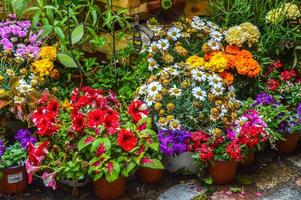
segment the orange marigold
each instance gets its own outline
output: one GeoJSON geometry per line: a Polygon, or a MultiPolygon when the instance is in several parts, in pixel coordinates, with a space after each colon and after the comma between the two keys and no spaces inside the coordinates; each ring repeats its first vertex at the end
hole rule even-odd
{"type": "Polygon", "coordinates": [[[226,52],[232,54],[238,54],[240,52],[240,48],[237,46],[233,45],[229,45],[227,46],[226,47],[226,52]]]}
{"type": "Polygon", "coordinates": [[[234,76],[230,73],[225,71],[221,73],[220,72],[220,77],[224,80],[227,85],[231,85],[233,83],[234,79],[234,76]]]}

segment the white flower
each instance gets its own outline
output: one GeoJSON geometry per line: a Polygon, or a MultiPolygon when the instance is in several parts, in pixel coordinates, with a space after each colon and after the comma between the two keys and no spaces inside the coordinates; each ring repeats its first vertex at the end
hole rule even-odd
{"type": "Polygon", "coordinates": [[[157,44],[157,46],[160,50],[164,51],[168,50],[168,49],[170,45],[168,40],[166,39],[160,39],[157,44]]]}
{"type": "Polygon", "coordinates": [[[23,104],[21,103],[25,102],[25,98],[19,96],[15,96],[14,99],[14,103],[17,104],[23,104]]]}
{"type": "Polygon", "coordinates": [[[222,82],[222,78],[215,74],[213,74],[207,77],[208,80],[210,85],[212,86],[212,84],[218,82],[222,82]]]}
{"type": "Polygon", "coordinates": [[[169,124],[170,128],[173,130],[177,130],[181,128],[181,125],[179,120],[176,119],[172,120],[169,124]]]}
{"type": "Polygon", "coordinates": [[[220,88],[213,88],[209,91],[215,96],[221,96],[223,94],[223,90],[220,88]]]}
{"type": "MultiPolygon", "coordinates": [[[[223,85],[222,82],[215,82],[211,81],[210,83],[209,81],[209,85],[210,85],[214,88],[223,88],[223,85]]],[[[223,90],[225,89],[221,89],[223,90]]]]}
{"type": "Polygon", "coordinates": [[[169,92],[171,96],[176,96],[177,97],[181,96],[181,91],[183,91],[175,86],[173,88],[169,89],[169,92]]]}
{"type": "Polygon", "coordinates": [[[193,17],[192,21],[191,26],[192,27],[198,30],[203,30],[203,28],[205,25],[206,24],[204,20],[202,20],[198,17],[193,17]]]}
{"type": "Polygon", "coordinates": [[[202,82],[200,81],[205,81],[207,80],[207,76],[206,73],[198,69],[193,69],[191,73],[192,73],[192,78],[197,81],[202,82]]]}
{"type": "Polygon", "coordinates": [[[207,43],[211,50],[216,51],[221,49],[221,44],[217,41],[212,39],[207,42],[209,43],[207,43]]]}
{"type": "Polygon", "coordinates": [[[223,34],[219,32],[214,30],[214,32],[213,30],[210,34],[211,38],[212,39],[216,41],[221,42],[223,39],[223,34]]]}
{"type": "Polygon", "coordinates": [[[23,93],[27,93],[31,91],[32,91],[32,86],[28,84],[27,84],[22,78],[19,82],[17,87],[16,88],[21,94],[23,93]]]}
{"type": "Polygon", "coordinates": [[[171,37],[173,41],[174,40],[175,41],[182,36],[181,31],[181,30],[176,27],[174,27],[170,28],[167,32],[167,35],[171,37]]]}
{"type": "Polygon", "coordinates": [[[153,71],[155,69],[159,68],[159,66],[155,59],[153,58],[148,58],[148,63],[149,63],[148,67],[149,71],[153,71]]]}
{"type": "Polygon", "coordinates": [[[175,76],[179,75],[180,72],[176,69],[172,67],[167,67],[163,69],[163,71],[171,75],[175,76]]]}
{"type": "Polygon", "coordinates": [[[153,53],[155,53],[159,50],[158,43],[159,42],[155,41],[151,43],[148,49],[148,52],[153,53]]]}
{"type": "Polygon", "coordinates": [[[220,115],[218,116],[222,117],[226,115],[228,111],[226,107],[223,105],[220,107],[220,115]]]}
{"type": "Polygon", "coordinates": [[[195,98],[200,100],[201,101],[205,101],[207,95],[206,91],[202,90],[200,87],[196,87],[192,89],[192,93],[195,98]]]}
{"type": "Polygon", "coordinates": [[[156,81],[151,82],[148,86],[147,91],[150,96],[154,96],[159,93],[162,89],[162,85],[158,82],[156,81]]]}
{"type": "Polygon", "coordinates": [[[148,97],[144,99],[144,101],[148,107],[152,106],[152,105],[154,102],[154,100],[152,96],[148,96],[148,97]]]}
{"type": "Polygon", "coordinates": [[[139,95],[144,95],[146,92],[147,86],[144,84],[140,86],[138,92],[139,95]]]}

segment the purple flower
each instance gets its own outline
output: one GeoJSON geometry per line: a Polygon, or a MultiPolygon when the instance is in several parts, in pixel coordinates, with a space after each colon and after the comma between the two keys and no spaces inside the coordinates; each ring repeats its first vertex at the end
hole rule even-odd
{"type": "Polygon", "coordinates": [[[5,150],[5,147],[3,142],[0,138],[0,158],[2,156],[5,150]]]}
{"type": "Polygon", "coordinates": [[[163,153],[169,156],[171,156],[175,154],[180,154],[185,152],[188,151],[188,147],[187,142],[189,141],[190,137],[190,132],[181,129],[179,130],[160,130],[158,136],[160,144],[160,148],[163,153]]]}
{"type": "Polygon", "coordinates": [[[255,99],[253,106],[262,105],[275,105],[277,103],[273,96],[272,96],[267,93],[263,92],[263,93],[258,94],[255,99]]]}
{"type": "Polygon", "coordinates": [[[27,149],[28,144],[31,143],[33,144],[38,141],[37,140],[36,138],[32,136],[31,132],[27,129],[22,129],[18,130],[18,131],[15,136],[15,140],[19,142],[20,142],[20,143],[24,149],[27,149]]]}

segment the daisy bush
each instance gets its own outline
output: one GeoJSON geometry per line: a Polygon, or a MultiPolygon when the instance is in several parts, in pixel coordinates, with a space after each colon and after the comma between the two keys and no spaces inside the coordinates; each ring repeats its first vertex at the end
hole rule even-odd
{"type": "Polygon", "coordinates": [[[26,162],[26,165],[30,181],[33,174],[38,171],[44,172],[41,177],[46,185],[55,189],[57,188],[56,181],[60,180],[69,179],[74,181],[83,179],[88,174],[96,180],[101,178],[105,178],[111,182],[115,180],[121,175],[126,177],[139,166],[159,169],[164,168],[160,162],[159,147],[157,134],[151,130],[151,119],[147,117],[149,112],[147,106],[141,101],[132,101],[128,107],[121,104],[117,99],[115,94],[111,91],[105,91],[88,87],[84,87],[81,89],[76,89],[72,92],[69,103],[65,102],[60,102],[48,94],[44,94],[38,102],[38,109],[33,112],[31,119],[34,125],[37,129],[36,134],[40,140],[36,145],[30,144],[29,158],[26,162]]]}

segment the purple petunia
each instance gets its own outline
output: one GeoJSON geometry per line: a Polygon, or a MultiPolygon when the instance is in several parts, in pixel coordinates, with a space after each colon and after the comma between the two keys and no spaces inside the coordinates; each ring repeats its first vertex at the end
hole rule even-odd
{"type": "Polygon", "coordinates": [[[5,150],[5,147],[3,142],[0,138],[0,158],[2,156],[5,150]]]}
{"type": "Polygon", "coordinates": [[[161,151],[165,154],[169,156],[175,155],[176,154],[180,154],[188,151],[188,142],[190,138],[190,132],[181,129],[179,130],[163,130],[159,131],[158,138],[159,138],[160,146],[161,151]]]}
{"type": "Polygon", "coordinates": [[[274,97],[268,94],[268,93],[263,92],[259,94],[258,94],[255,99],[253,106],[262,105],[275,105],[277,103],[274,97]]]}
{"type": "Polygon", "coordinates": [[[15,136],[15,140],[19,142],[20,142],[20,143],[24,149],[27,149],[28,144],[31,143],[33,144],[38,141],[37,140],[36,138],[32,136],[31,132],[27,129],[22,129],[18,130],[18,131],[15,136]]]}

